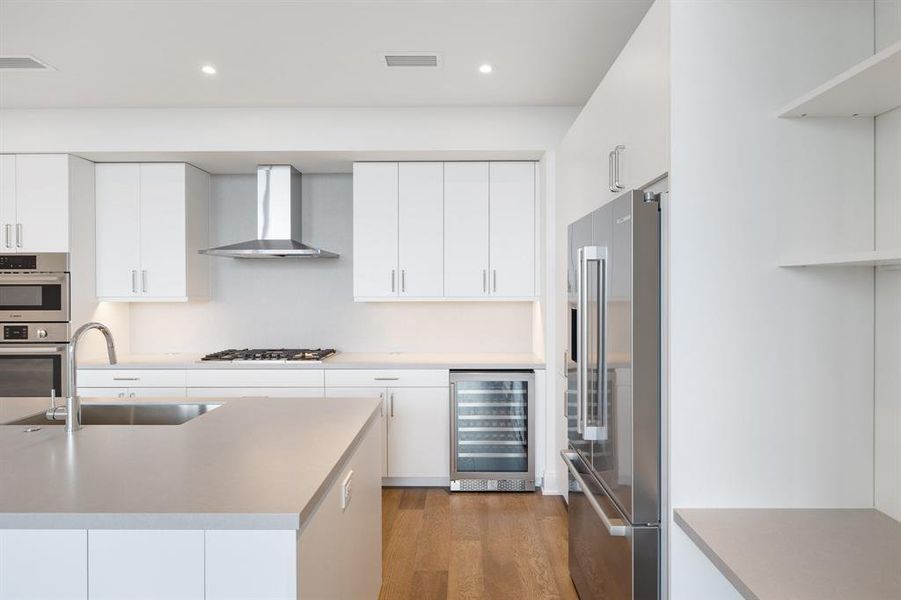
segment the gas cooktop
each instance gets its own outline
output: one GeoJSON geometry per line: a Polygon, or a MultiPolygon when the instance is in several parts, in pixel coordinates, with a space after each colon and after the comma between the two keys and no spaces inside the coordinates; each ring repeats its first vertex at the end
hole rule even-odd
{"type": "Polygon", "coordinates": [[[337,353],[334,349],[230,349],[206,355],[200,360],[207,361],[257,362],[287,362],[291,361],[308,362],[319,362],[337,353]]]}

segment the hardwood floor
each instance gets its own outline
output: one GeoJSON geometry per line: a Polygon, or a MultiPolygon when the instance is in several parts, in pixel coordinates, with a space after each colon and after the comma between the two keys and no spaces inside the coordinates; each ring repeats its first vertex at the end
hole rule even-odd
{"type": "Polygon", "coordinates": [[[383,578],[380,600],[431,600],[578,599],[568,574],[567,562],[567,527],[565,506],[559,497],[543,496],[539,493],[450,493],[445,488],[384,488],[383,493],[383,578]]]}

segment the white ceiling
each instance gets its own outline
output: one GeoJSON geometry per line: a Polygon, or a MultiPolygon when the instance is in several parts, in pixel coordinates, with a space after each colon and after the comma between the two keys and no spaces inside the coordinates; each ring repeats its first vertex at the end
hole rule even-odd
{"type": "Polygon", "coordinates": [[[384,0],[331,1],[215,0],[0,0],[0,54],[30,54],[58,69],[54,72],[0,74],[0,107],[9,108],[98,107],[342,106],[432,106],[583,105],[650,5],[651,0],[388,1],[384,0]],[[385,68],[379,54],[388,51],[424,51],[441,53],[443,64],[438,70],[385,68]],[[213,63],[220,73],[211,77],[200,74],[201,65],[213,63]],[[489,61],[496,70],[489,76],[479,74],[478,65],[489,61]]]}

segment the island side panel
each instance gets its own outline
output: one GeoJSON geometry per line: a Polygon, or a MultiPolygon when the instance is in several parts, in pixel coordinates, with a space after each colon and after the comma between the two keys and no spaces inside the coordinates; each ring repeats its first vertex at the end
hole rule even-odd
{"type": "Polygon", "coordinates": [[[311,600],[322,598],[357,600],[374,599],[378,597],[381,583],[381,438],[377,418],[370,421],[362,440],[350,459],[340,471],[320,504],[299,533],[297,578],[298,599],[311,600]],[[342,510],[342,484],[352,471],[350,502],[342,510]]]}

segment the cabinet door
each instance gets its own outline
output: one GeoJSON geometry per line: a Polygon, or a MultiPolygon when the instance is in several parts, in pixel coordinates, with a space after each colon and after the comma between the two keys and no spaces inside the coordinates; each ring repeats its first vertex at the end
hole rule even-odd
{"type": "Polygon", "coordinates": [[[92,387],[78,386],[78,394],[82,399],[93,398],[117,398],[124,399],[128,396],[129,388],[101,387],[92,387]]]}
{"type": "Polygon", "coordinates": [[[0,599],[30,600],[34,599],[59,600],[85,600],[88,596],[87,531],[83,530],[4,530],[0,531],[0,599]]]}
{"type": "Polygon", "coordinates": [[[97,296],[101,298],[128,298],[137,294],[140,263],[140,166],[136,164],[123,164],[110,163],[95,165],[96,223],[96,276],[97,296]]]}
{"type": "Polygon", "coordinates": [[[140,295],[149,298],[183,298],[187,296],[186,281],[185,165],[181,163],[140,164],[140,245],[141,267],[139,282],[140,295]]]}
{"type": "Polygon", "coordinates": [[[353,275],[355,298],[366,298],[389,297],[398,295],[398,163],[356,163],[354,167],[353,184],[353,275]]]}
{"type": "Polygon", "coordinates": [[[354,398],[363,397],[380,399],[382,403],[379,426],[381,439],[382,450],[381,451],[382,455],[381,462],[382,466],[381,477],[388,476],[387,432],[387,422],[385,414],[385,404],[386,389],[378,387],[366,388],[368,387],[326,387],[325,392],[326,398],[354,398]]]}
{"type": "Polygon", "coordinates": [[[9,252],[14,251],[15,237],[14,229],[16,222],[16,155],[0,155],[0,251],[9,252]]]}
{"type": "Polygon", "coordinates": [[[185,389],[187,397],[194,398],[226,397],[243,398],[274,398],[278,397],[285,398],[323,398],[324,392],[322,387],[299,388],[295,387],[190,387],[185,389]]]}
{"type": "Polygon", "coordinates": [[[444,181],[445,255],[444,283],[446,297],[475,297],[488,295],[489,245],[489,163],[468,162],[456,163],[445,163],[444,181]]]}
{"type": "Polygon", "coordinates": [[[88,530],[88,569],[90,577],[89,599],[94,600],[148,599],[175,598],[183,600],[204,599],[204,532],[200,530],[88,530]]]}
{"type": "Polygon", "coordinates": [[[535,295],[535,165],[531,162],[513,162],[505,163],[491,162],[490,167],[490,199],[489,203],[490,221],[490,288],[492,296],[507,297],[527,297],[535,295]]]}
{"type": "Polygon", "coordinates": [[[129,387],[126,392],[126,398],[133,400],[140,400],[143,398],[165,398],[186,397],[186,388],[182,387],[129,387]]]}
{"type": "Polygon", "coordinates": [[[449,477],[449,388],[388,388],[388,427],[387,431],[388,447],[388,476],[393,477],[449,477]]]}
{"type": "Polygon", "coordinates": [[[399,243],[400,295],[411,297],[439,297],[443,295],[443,235],[443,163],[423,162],[419,163],[400,163],[398,167],[398,204],[399,218],[398,223],[399,243]]]}
{"type": "Polygon", "coordinates": [[[69,252],[69,201],[68,156],[61,154],[56,155],[16,155],[16,245],[19,252],[69,252]]]}

